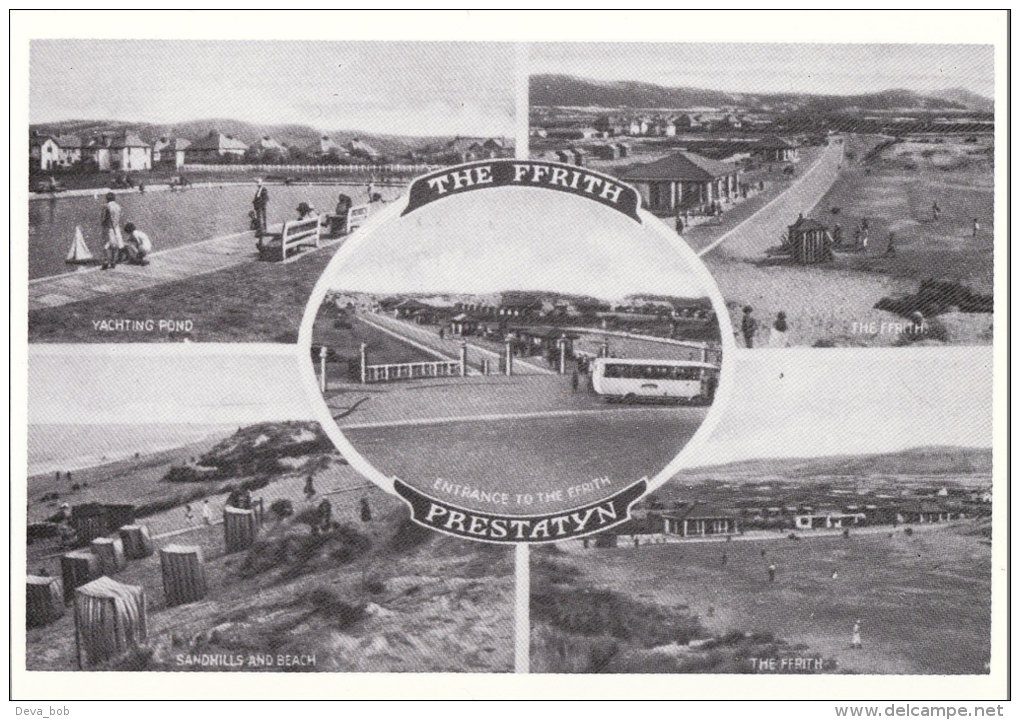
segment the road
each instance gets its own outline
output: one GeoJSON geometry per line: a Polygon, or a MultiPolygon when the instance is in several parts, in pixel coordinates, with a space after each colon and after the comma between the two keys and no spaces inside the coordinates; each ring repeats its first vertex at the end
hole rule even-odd
{"type": "Polygon", "coordinates": [[[761,258],[768,248],[779,245],[781,236],[800,213],[807,215],[829,190],[837,178],[842,163],[845,146],[843,142],[834,142],[825,147],[816,162],[800,179],[771,201],[731,230],[716,238],[703,247],[694,247],[699,256],[714,251],[737,258],[761,258]]]}

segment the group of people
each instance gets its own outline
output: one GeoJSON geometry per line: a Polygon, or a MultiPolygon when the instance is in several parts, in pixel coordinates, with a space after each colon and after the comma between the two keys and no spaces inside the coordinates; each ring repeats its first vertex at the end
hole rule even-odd
{"type": "MultiPolygon", "coordinates": [[[[249,214],[251,222],[251,227],[259,238],[266,234],[268,223],[267,217],[269,198],[269,192],[261,177],[255,179],[256,189],[252,202],[253,209],[249,214]]],[[[352,198],[340,192],[334,214],[339,217],[346,217],[353,205],[352,198]]],[[[314,217],[319,217],[320,213],[309,202],[302,202],[297,206],[298,220],[303,220],[314,217]]],[[[375,191],[374,184],[370,180],[365,187],[369,203],[382,201],[381,195],[375,191]]]]}
{"type": "Polygon", "coordinates": [[[148,257],[152,251],[152,243],[149,235],[138,229],[134,223],[129,222],[123,225],[123,233],[121,227],[122,207],[117,203],[115,194],[111,192],[106,195],[101,217],[101,226],[104,239],[104,262],[101,268],[105,270],[115,268],[119,262],[146,266],[149,262],[148,257]]]}
{"type": "MultiPolygon", "coordinates": [[[[767,347],[780,348],[788,346],[789,325],[785,311],[779,311],[770,329],[767,347]]],[[[754,316],[752,307],[748,305],[743,308],[743,315],[741,321],[740,330],[747,348],[753,348],[759,325],[758,321],[754,316]]]]}

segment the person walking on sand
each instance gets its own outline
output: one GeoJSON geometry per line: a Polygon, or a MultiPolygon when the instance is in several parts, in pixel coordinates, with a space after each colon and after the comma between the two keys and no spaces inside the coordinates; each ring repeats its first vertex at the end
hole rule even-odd
{"type": "Polygon", "coordinates": [[[774,563],[770,563],[767,568],[768,576],[770,583],[774,583],[776,575],[777,568],[774,563]]]}
{"type": "Polygon", "coordinates": [[[895,240],[895,233],[889,232],[887,247],[884,255],[887,257],[896,257],[895,240]]]}
{"type": "Polygon", "coordinates": [[[102,210],[101,221],[103,236],[106,240],[104,247],[106,259],[101,269],[114,269],[119,261],[124,245],[120,223],[122,211],[121,206],[117,203],[115,194],[111,192],[106,194],[105,198],[106,202],[102,210]]]}
{"type": "Polygon", "coordinates": [[[367,202],[370,203],[374,202],[374,191],[375,189],[372,180],[368,180],[366,188],[368,198],[367,202]]]}
{"type": "Polygon", "coordinates": [[[861,635],[861,622],[859,618],[855,622],[852,628],[851,649],[862,649],[863,645],[861,635]]]}
{"type": "Polygon", "coordinates": [[[974,218],[972,222],[972,238],[977,238],[980,230],[980,224],[978,218],[974,218]]]}
{"type": "Polygon", "coordinates": [[[308,475],[304,489],[304,493],[309,501],[316,493],[314,485],[314,480],[313,475],[308,475]]]}
{"type": "Polygon", "coordinates": [[[772,326],[769,338],[769,346],[773,348],[784,348],[788,346],[788,325],[785,312],[781,311],[777,313],[775,321],[772,326]]]}
{"type": "Polygon", "coordinates": [[[185,521],[187,525],[193,525],[194,516],[192,508],[190,504],[186,504],[184,508],[185,512],[185,521]]]}
{"type": "Polygon", "coordinates": [[[753,309],[750,305],[743,307],[743,315],[741,323],[741,331],[747,348],[753,348],[754,339],[757,329],[757,321],[753,316],[753,309]]]}
{"type": "Polygon", "coordinates": [[[267,225],[267,210],[269,198],[268,189],[264,186],[261,178],[256,178],[256,190],[252,202],[255,214],[256,235],[260,238],[266,233],[267,225]]]}
{"type": "Polygon", "coordinates": [[[212,515],[211,510],[208,499],[204,499],[202,507],[202,515],[203,521],[206,526],[212,525],[212,515]]]}
{"type": "Polygon", "coordinates": [[[932,205],[932,213],[933,221],[938,221],[940,216],[941,210],[936,200],[932,205]]]}
{"type": "Polygon", "coordinates": [[[728,556],[727,552],[723,551],[721,558],[721,565],[725,568],[728,562],[728,556]]]}

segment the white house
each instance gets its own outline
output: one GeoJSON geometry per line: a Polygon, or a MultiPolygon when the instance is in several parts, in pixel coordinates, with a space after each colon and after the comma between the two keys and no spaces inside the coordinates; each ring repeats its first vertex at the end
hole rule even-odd
{"type": "Polygon", "coordinates": [[[47,135],[33,135],[30,139],[30,154],[31,164],[35,167],[42,170],[49,170],[61,164],[61,152],[55,138],[47,135]]]}
{"type": "Polygon", "coordinates": [[[192,144],[188,140],[181,138],[170,139],[164,136],[157,140],[152,147],[152,161],[153,165],[164,165],[173,167],[178,169],[184,165],[185,161],[185,151],[192,144]]]}
{"type": "Polygon", "coordinates": [[[216,162],[227,156],[239,158],[243,156],[248,147],[248,145],[236,138],[216,131],[211,131],[208,135],[192,143],[186,150],[191,162],[216,162]]]}
{"type": "Polygon", "coordinates": [[[119,136],[102,135],[90,140],[83,150],[83,154],[93,160],[100,170],[138,171],[152,169],[152,148],[134,133],[127,132],[119,136]]]}

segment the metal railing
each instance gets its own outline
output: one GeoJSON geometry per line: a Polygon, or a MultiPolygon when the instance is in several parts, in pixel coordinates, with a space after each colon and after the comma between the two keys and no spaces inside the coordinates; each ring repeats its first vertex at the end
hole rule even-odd
{"type": "Polygon", "coordinates": [[[460,361],[429,361],[423,362],[374,365],[366,365],[364,369],[364,383],[388,382],[421,378],[444,377],[453,377],[462,375],[462,367],[460,361]]]}

